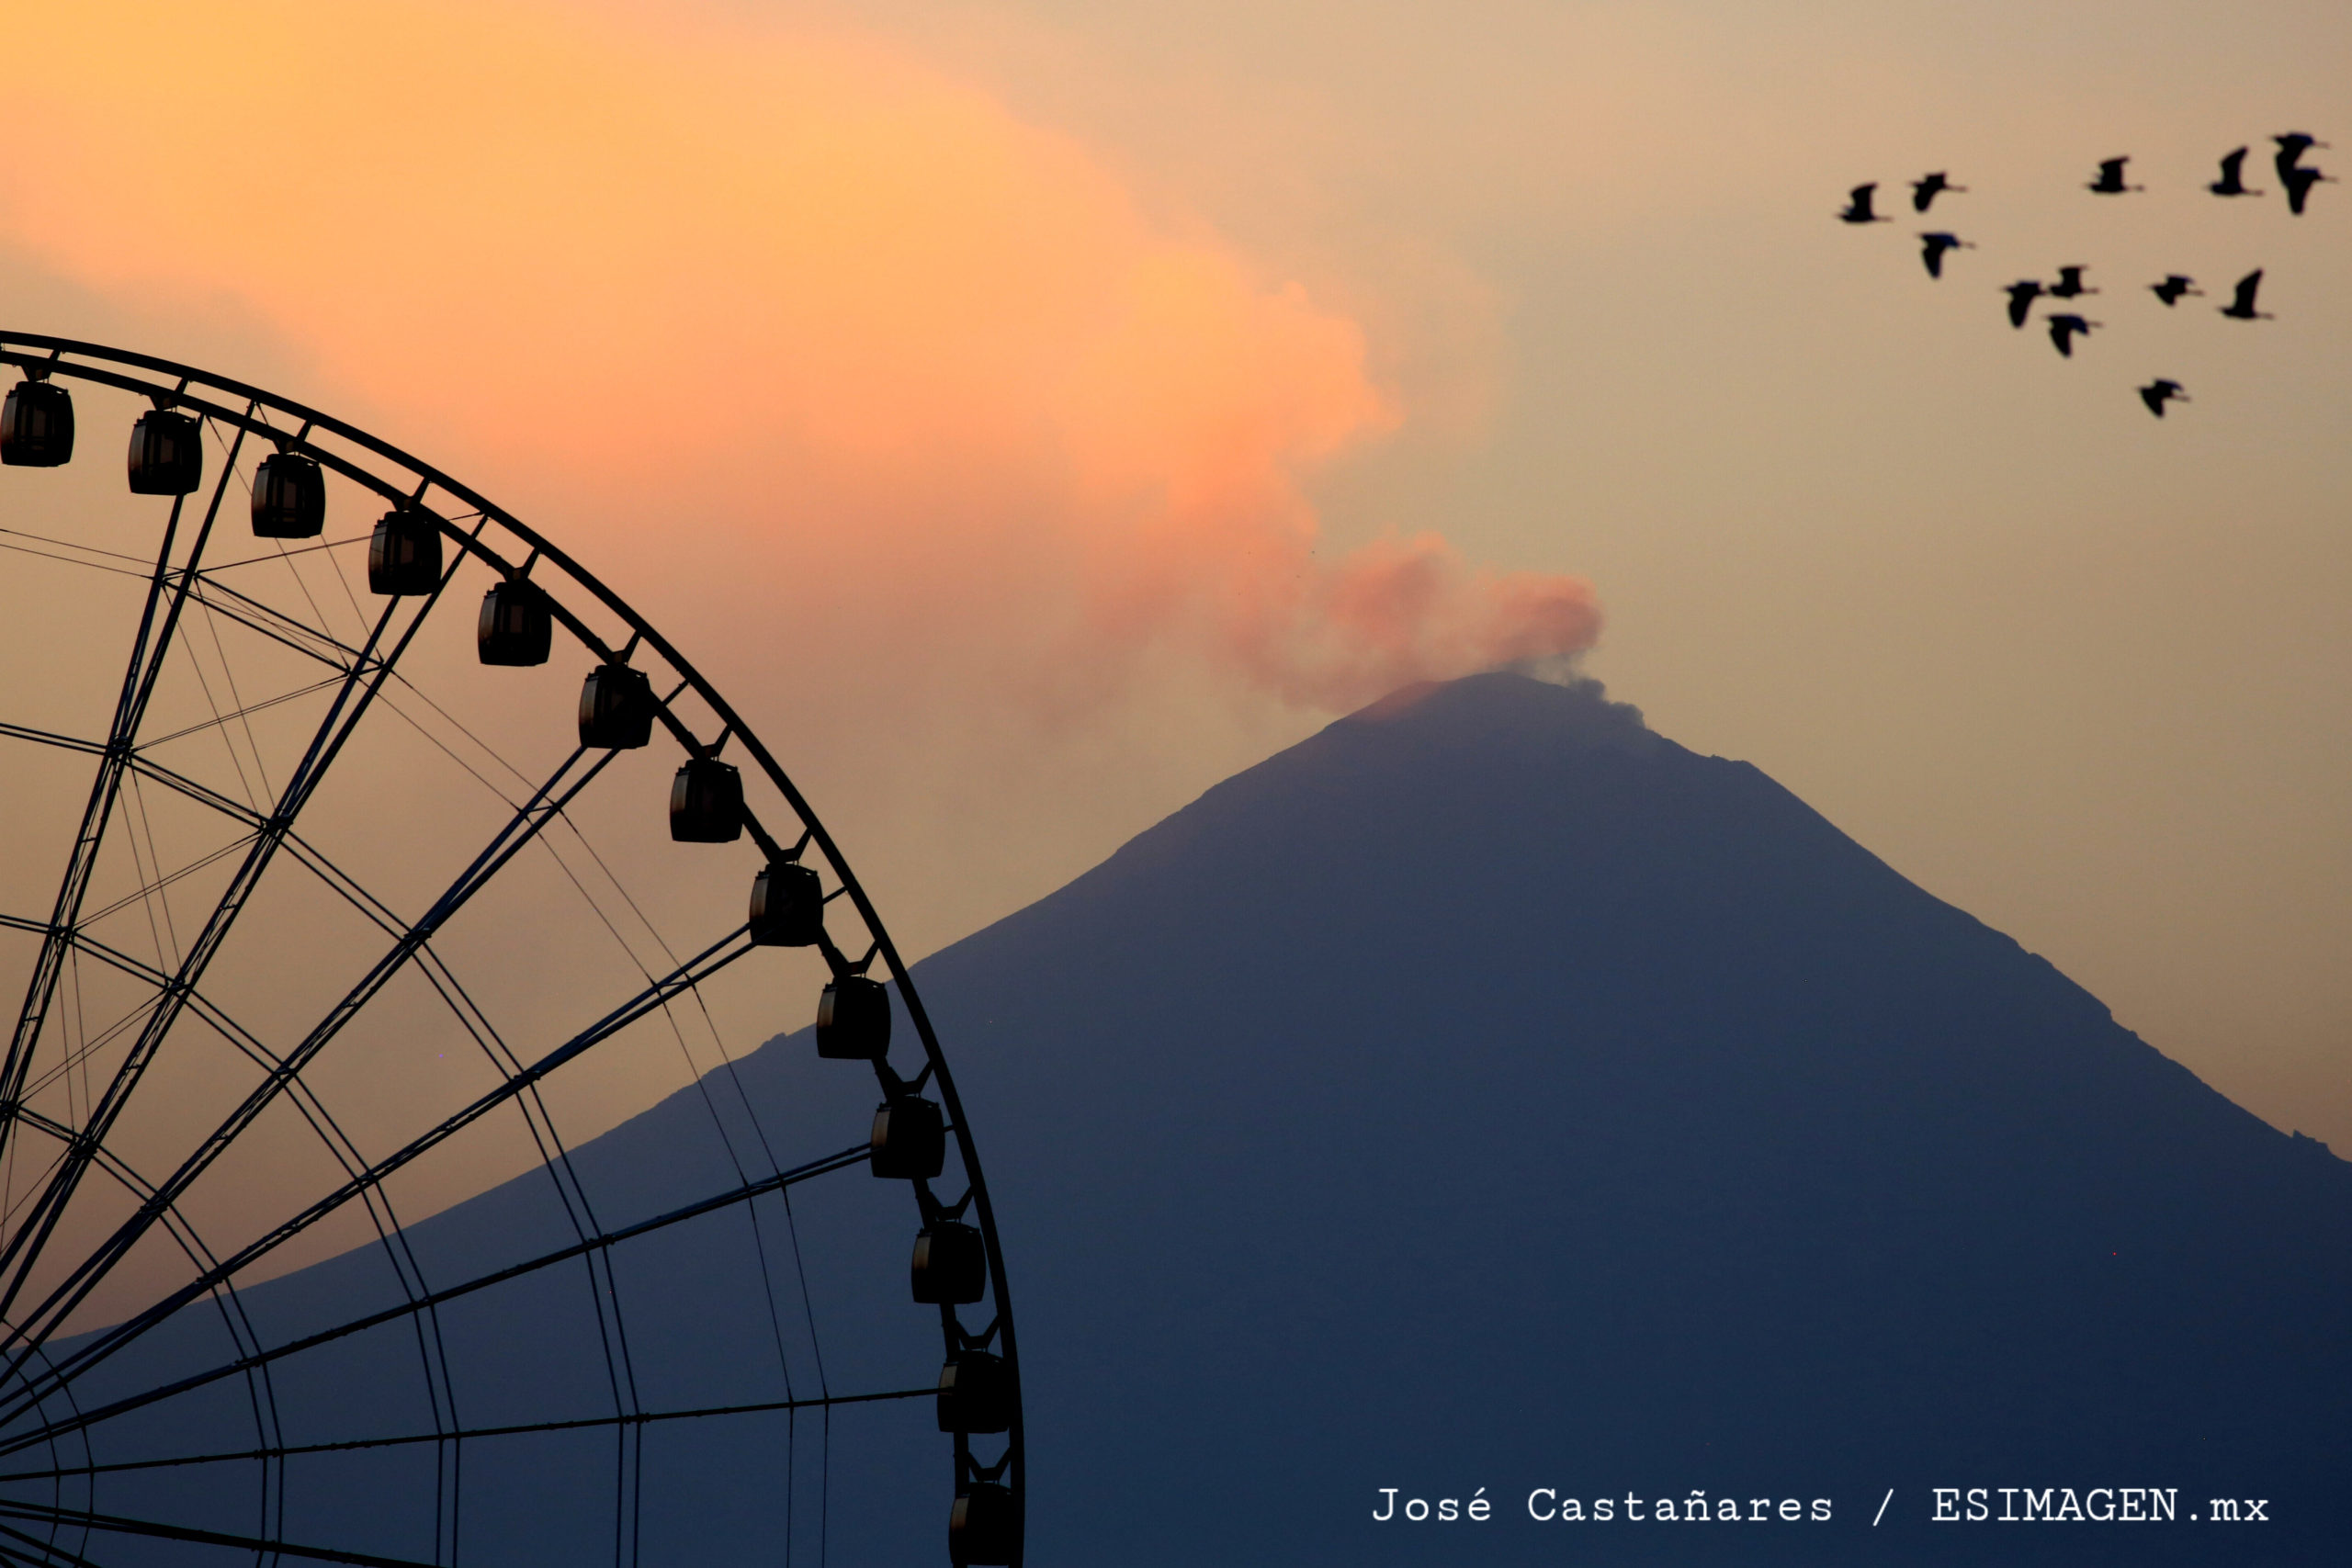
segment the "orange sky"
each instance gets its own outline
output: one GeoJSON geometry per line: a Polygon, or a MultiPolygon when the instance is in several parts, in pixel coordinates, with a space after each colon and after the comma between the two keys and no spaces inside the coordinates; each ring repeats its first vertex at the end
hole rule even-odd
{"type": "Polygon", "coordinates": [[[526,3],[133,5],[35,13],[12,22],[13,48],[56,62],[20,99],[52,154],[0,171],[8,236],[74,282],[260,321],[316,367],[301,396],[368,412],[519,508],[549,496],[589,505],[560,532],[584,557],[621,570],[684,521],[725,543],[729,574],[794,606],[772,656],[946,650],[1057,711],[1114,698],[1129,663],[1164,643],[1285,701],[1344,710],[1403,682],[1585,649],[1599,630],[1591,592],[1573,578],[1474,571],[1433,534],[1322,558],[1301,476],[1397,424],[1397,404],[1367,371],[1364,329],[1185,218],[1154,216],[1074,139],[1023,122],[989,95],[849,33],[645,24],[526,3]]]}

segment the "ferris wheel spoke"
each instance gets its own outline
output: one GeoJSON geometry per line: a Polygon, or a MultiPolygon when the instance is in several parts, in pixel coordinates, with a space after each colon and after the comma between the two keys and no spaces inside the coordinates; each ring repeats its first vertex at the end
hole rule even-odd
{"type": "MultiPolygon", "coordinates": [[[[219,1546],[317,1562],[352,1564],[358,1568],[435,1568],[432,1564],[411,1559],[394,1558],[229,1532],[213,1531],[156,1521],[0,1498],[0,1518],[83,1527],[99,1533],[135,1536],[201,1545],[219,1546]]],[[[44,1551],[55,1551],[33,1536],[0,1526],[11,1537],[44,1551]]],[[[59,1560],[85,1564],[91,1560],[60,1551],[59,1560]]]]}
{"type": "MultiPolygon", "coordinates": [[[[250,1355],[261,1349],[261,1338],[233,1286],[224,1282],[210,1292],[231,1342],[241,1353],[250,1355]]],[[[174,1207],[164,1211],[164,1230],[194,1267],[201,1270],[216,1268],[219,1261],[194,1225],[174,1207]]],[[[101,1150],[98,1155],[99,1169],[141,1201],[153,1200],[154,1188],[114,1151],[101,1150]]],[[[258,1383],[254,1414],[258,1432],[265,1439],[276,1427],[275,1399],[268,1390],[266,1368],[256,1368],[247,1382],[258,1383]]],[[[73,1129],[28,1110],[22,1111],[28,1126],[57,1139],[62,1144],[71,1144],[73,1129]]],[[[56,1390],[72,1401],[70,1386],[56,1390]]]]}
{"type": "MultiPolygon", "coordinates": [[[[299,556],[368,543],[369,534],[356,534],[335,539],[322,538],[308,544],[289,546],[276,540],[278,547],[266,553],[216,563],[207,568],[207,581],[218,587],[220,574],[245,568],[276,565],[299,556]]],[[[387,488],[384,491],[386,499],[399,501],[400,491],[387,488]]],[[[451,520],[459,523],[469,521],[472,514],[461,513],[451,520]]]]}
{"type": "MultiPolygon", "coordinates": [[[[348,671],[295,771],[162,997],[87,1118],[83,1139],[53,1172],[30,1214],[0,1248],[0,1317],[8,1314],[88,1167],[88,1146],[104,1139],[282,842],[440,596],[436,586],[396,636],[392,633],[401,601],[391,600],[378,619],[364,652],[371,654],[391,638],[381,657],[361,660],[348,671]]],[[[49,976],[41,995],[43,1014],[55,981],[71,918],[60,917],[44,943],[42,964],[49,976]]],[[[18,1098],[31,1053],[20,1024],[21,1054],[13,1046],[5,1068],[7,1104],[18,1098]]],[[[117,751],[128,751],[130,741],[119,722],[102,770],[111,781],[120,779],[117,751]]],[[[74,886],[72,908],[78,912],[87,871],[74,886]]],[[[0,1343],[15,1343],[24,1335],[20,1326],[0,1343]]]]}
{"type": "MultiPolygon", "coordinates": [[[[281,1059],[272,1057],[259,1041],[207,1005],[201,1014],[248,1053],[269,1062],[263,1079],[238,1108],[159,1186],[157,1199],[141,1206],[24,1319],[36,1337],[53,1329],[143,1235],[164,1205],[175,1201],[282,1094],[299,1087],[301,1071],[401,969],[423,955],[434,984],[469,1029],[476,1028],[479,1010],[469,1007],[446,967],[432,961],[427,943],[432,935],[593,782],[616,753],[605,750],[584,768],[578,766],[588,751],[576,750],[502,829],[416,923],[404,929],[356,883],[308,846],[294,839],[296,857],[397,934],[391,949],[302,1042],[281,1059]]],[[[622,1021],[578,1039],[506,1089],[525,1088],[567,1059],[640,1015],[624,1005],[622,1021]]],[[[741,953],[732,953],[701,972],[693,964],[640,995],[657,1005],[741,953]]],[[[200,997],[188,983],[124,959],[167,997],[183,993],[191,1004],[200,997]]],[[[497,1091],[457,1123],[435,1130],[444,1137],[497,1102],[497,1091]]],[[[375,1186],[379,1179],[364,1179],[345,1162],[354,1179],[342,1196],[375,1186]]],[[[155,1032],[152,1017],[141,1036],[155,1032]]]]}
{"type": "Polygon", "coordinates": [[[66,1550],[51,1539],[44,1539],[0,1524],[0,1559],[38,1568],[102,1568],[101,1564],[87,1557],[66,1550]]]}
{"type": "MultiPolygon", "coordinates": [[[[159,1223],[198,1271],[217,1270],[220,1260],[171,1199],[114,1151],[102,1145],[93,1154],[100,1168],[156,1215],[159,1223]]],[[[357,1174],[366,1165],[356,1145],[322,1101],[298,1080],[294,1092],[296,1108],[347,1177],[357,1174]]],[[[266,1046],[227,1014],[200,996],[193,998],[198,1015],[232,1045],[266,1070],[278,1063],[266,1046]]],[[[405,1237],[379,1191],[369,1196],[370,1212],[382,1243],[407,1258],[405,1237]],[[375,1204],[384,1202],[384,1213],[375,1213],[375,1204]]],[[[24,1106],[17,1111],[28,1126],[54,1139],[62,1147],[71,1147],[78,1134],[70,1126],[24,1106]]],[[[213,1294],[234,1303],[234,1288],[224,1280],[213,1288],[213,1294]]],[[[258,1349],[261,1340],[248,1327],[239,1348],[258,1349]]],[[[134,973],[144,968],[133,960],[122,965],[134,973]]],[[[85,936],[80,945],[92,946],[85,936]]],[[[408,1273],[399,1275],[406,1286],[408,1273]]]]}
{"type": "MultiPolygon", "coordinates": [[[[141,751],[134,751],[120,763],[124,773],[156,783],[242,824],[255,831],[266,826],[269,818],[251,807],[157,762],[141,751]]],[[[12,739],[87,755],[105,756],[107,743],[0,722],[0,739],[12,739]]],[[[310,694],[335,682],[329,681],[255,705],[243,712],[254,712],[281,701],[310,694]]],[[[175,739],[243,715],[232,714],[164,739],[175,739]]],[[[29,929],[49,930],[45,923],[29,929]]]]}
{"type": "Polygon", "coordinates": [[[268,1446],[151,1459],[0,1472],[0,1484],[226,1463],[251,1463],[296,1457],[616,1427],[639,1427],[680,1421],[781,1413],[936,1397],[939,1390],[933,1386],[735,1404],[672,1410],[639,1411],[605,1416],[529,1422],[309,1444],[268,1446]]]}
{"type": "MultiPolygon", "coordinates": [[[[187,998],[189,1010],[243,1055],[267,1072],[278,1070],[283,1061],[256,1035],[201,991],[192,991],[187,998]]],[[[160,991],[170,984],[170,977],[158,969],[93,937],[85,931],[74,933],[71,948],[160,991]]],[[[14,1114],[37,1130],[51,1133],[61,1143],[71,1144],[78,1135],[74,1129],[42,1115],[20,1101],[14,1114]]],[[[296,1089],[306,1111],[333,1122],[321,1103],[298,1084],[296,1089]]],[[[37,931],[44,929],[37,922],[16,917],[0,916],[0,928],[37,931]]],[[[327,1140],[341,1159],[351,1145],[337,1128],[335,1139],[327,1140]]],[[[103,1144],[94,1151],[102,1160],[112,1156],[103,1144]]],[[[346,1174],[355,1173],[365,1162],[346,1162],[346,1174]]],[[[154,1190],[151,1186],[141,1195],[152,1196],[154,1190]]]]}
{"type": "MultiPolygon", "coordinates": [[[[650,1218],[533,1258],[336,1325],[63,1418],[43,1422],[38,1428],[0,1442],[0,1455],[11,1454],[214,1383],[567,1262],[572,1261],[835,1171],[854,1168],[867,1159],[871,1147],[863,1143],[650,1218]]],[[[13,1424],[203,1292],[244,1266],[242,1253],[164,1303],[106,1333],[38,1378],[26,1380],[17,1399],[0,1414],[0,1427],[13,1424]]]]}
{"type": "Polygon", "coordinates": [[[105,743],[12,724],[0,723],[0,737],[30,741],[34,743],[90,755],[103,755],[106,750],[105,743]]]}
{"type": "MultiPolygon", "coordinates": [[[[334,686],[338,677],[332,676],[248,704],[171,733],[142,741],[142,750],[150,750],[167,743],[200,734],[249,719],[253,716],[290,701],[294,701],[334,686]]],[[[345,668],[338,665],[338,674],[345,668]]]]}
{"type": "Polygon", "coordinates": [[[111,574],[147,579],[153,570],[144,556],[106,549],[59,537],[36,534],[26,530],[0,527],[0,547],[65,561],[111,574]],[[31,541],[28,545],[10,541],[31,541]]]}
{"type": "MultiPolygon", "coordinates": [[[[187,496],[175,496],[148,583],[125,672],[93,784],[48,926],[6,1055],[0,1058],[0,1108],[12,1107],[18,1100],[62,975],[65,935],[75,926],[114,812],[124,769],[134,753],[138,733],[161,675],[227,486],[228,470],[217,481],[185,561],[175,570],[173,559],[187,496]]],[[[8,1118],[0,1114],[0,1153],[5,1151],[10,1129],[8,1118]]],[[[6,1295],[0,1292],[0,1314],[6,1311],[6,1295]]],[[[6,1269],[6,1255],[0,1252],[0,1272],[6,1269]]]]}
{"type": "MultiPolygon", "coordinates": [[[[112,1150],[100,1149],[96,1156],[100,1172],[113,1179],[128,1191],[143,1201],[153,1199],[154,1187],[112,1150]]],[[[216,1267],[218,1261],[201,1238],[174,1209],[164,1222],[166,1232],[199,1269],[216,1267]]],[[[75,1137],[73,1128],[25,1107],[18,1111],[28,1128],[55,1139],[61,1145],[70,1145],[75,1137]]]]}
{"type": "Polygon", "coordinates": [[[168,872],[153,867],[155,874],[139,883],[113,901],[86,915],[86,921],[94,924],[120,910],[141,904],[165,892],[175,884],[208,868],[251,845],[251,835],[232,840],[168,872]]]}
{"type": "MultiPolygon", "coordinates": [[[[741,929],[650,985],[594,1024],[414,1140],[356,1175],[208,1272],[78,1350],[63,1365],[84,1365],[109,1354],[223,1280],[230,1279],[492,1111],[529,1090],[547,1077],[754,949],[741,929]]],[[[5,1371],[9,1378],[21,1375],[24,1363],[128,1250],[129,1224],[83,1264],[10,1334],[20,1348],[5,1371]]],[[[158,1204],[150,1202],[133,1218],[143,1229],[158,1204]]],[[[159,1190],[159,1202],[177,1195],[168,1184],[159,1190]]],[[[0,1412],[2,1423],[21,1405],[0,1412]]]]}
{"type": "Polygon", "coordinates": [[[297,652],[339,671],[346,671],[362,658],[361,652],[322,628],[287,615],[220,581],[212,572],[200,574],[194,596],[207,608],[297,652]]]}

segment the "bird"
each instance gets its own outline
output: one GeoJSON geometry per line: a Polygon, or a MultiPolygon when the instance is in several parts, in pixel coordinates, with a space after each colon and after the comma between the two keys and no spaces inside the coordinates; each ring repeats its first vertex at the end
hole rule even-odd
{"type": "Polygon", "coordinates": [[[2169,400],[2186,402],[2189,400],[2177,381],[2167,378],[2158,378],[2138,389],[2139,395],[2151,412],[2158,418],[2165,417],[2165,403],[2169,400]]]}
{"type": "Polygon", "coordinates": [[[2058,268],[2060,281],[2046,291],[2050,296],[2056,299],[2068,299],[2101,292],[2096,288],[2086,288],[2081,281],[2081,275],[2086,269],[2082,265],[2068,265],[2058,268]]]}
{"type": "Polygon", "coordinates": [[[2203,291],[2193,287],[2193,279],[2184,275],[2169,275],[2160,282],[2148,287],[2167,308],[2176,305],[2178,299],[2185,296],[2202,297],[2203,291]]]}
{"type": "Polygon", "coordinates": [[[2062,355],[2071,357],[2073,338],[2077,335],[2086,335],[2094,329],[2103,325],[2073,314],[2057,314],[2047,318],[2052,343],[2062,355]]]}
{"type": "Polygon", "coordinates": [[[1946,192],[1965,193],[1967,188],[1950,183],[1944,172],[1932,172],[1911,183],[1914,193],[1912,202],[1916,212],[1924,213],[1928,211],[1936,197],[1946,192]]]}
{"type": "Polygon", "coordinates": [[[2298,166],[2303,153],[2313,146],[2325,150],[2327,145],[2304,132],[2290,132],[2272,137],[2278,150],[2274,156],[2274,168],[2283,182],[2290,170],[2298,166]]]}
{"type": "Polygon", "coordinates": [[[2222,178],[2209,185],[2209,191],[2220,197],[2258,196],[2265,193],[2247,186],[2243,183],[2242,167],[2249,151],[2247,147],[2242,146],[2219,160],[2222,178]]]}
{"type": "Polygon", "coordinates": [[[2126,185],[2123,176],[2124,165],[2130,161],[2128,156],[2109,159],[2100,163],[2098,178],[2086,187],[2097,194],[2118,194],[2143,190],[2145,186],[2126,185]]]}
{"type": "Polygon", "coordinates": [[[1849,205],[1838,216],[1842,221],[1851,224],[1860,224],[1879,221],[1891,221],[1891,219],[1874,213],[1872,207],[1876,182],[1870,182],[1852,187],[1849,205]]]}
{"type": "Polygon", "coordinates": [[[2335,183],[2335,176],[2326,175],[2315,167],[2297,165],[2285,170],[2282,175],[2291,214],[2301,216],[2310,190],[2317,183],[2335,183]]]}
{"type": "Polygon", "coordinates": [[[2221,314],[2233,319],[2246,321],[2273,318],[2270,312],[2258,311],[2255,308],[2255,301],[2264,270],[2257,268],[2239,280],[2235,287],[2233,301],[2229,306],[2218,308],[2221,314]]]}
{"type": "Polygon", "coordinates": [[[1973,243],[1962,241],[1949,231],[1921,232],[1919,237],[1923,243],[1922,258],[1929,276],[1939,278],[1945,254],[1953,248],[1975,248],[1973,243]]]}
{"type": "Polygon", "coordinates": [[[2007,313],[2013,328],[2021,329],[2026,323],[2034,299],[2044,292],[2043,286],[2037,280],[2020,280],[2007,287],[2005,290],[2008,297],[2007,313]]]}

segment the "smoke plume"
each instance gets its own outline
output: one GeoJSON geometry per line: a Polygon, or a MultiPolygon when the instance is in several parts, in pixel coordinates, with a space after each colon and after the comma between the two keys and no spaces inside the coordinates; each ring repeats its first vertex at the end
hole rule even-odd
{"type": "Polygon", "coordinates": [[[775,660],[873,662],[1024,688],[1065,712],[1107,701],[1152,660],[1189,660],[1295,705],[1340,708],[1408,682],[1588,648],[1600,623],[1580,580],[1475,569],[1433,533],[1323,557],[1304,482],[1318,467],[1394,429],[1399,412],[1369,373],[1363,330],[1196,225],[1150,212],[1104,160],[974,89],[857,36],[680,22],[656,26],[504,0],[200,7],[135,1],[91,7],[36,6],[11,19],[12,53],[50,65],[17,75],[18,123],[41,126],[40,155],[0,164],[0,243],[98,295],[258,321],[315,379],[283,389],[357,416],[469,478],[609,571],[684,600],[694,582],[775,660]]]}

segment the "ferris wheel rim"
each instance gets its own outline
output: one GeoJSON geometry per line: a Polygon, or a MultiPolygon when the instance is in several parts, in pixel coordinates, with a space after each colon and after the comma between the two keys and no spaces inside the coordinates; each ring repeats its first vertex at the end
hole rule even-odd
{"type": "MultiPolygon", "coordinates": [[[[444,588],[468,556],[483,562],[504,581],[526,581],[543,563],[584,592],[628,629],[629,640],[616,648],[570,606],[548,594],[549,612],[600,663],[627,663],[639,645],[650,649],[681,682],[657,704],[655,715],[689,757],[714,756],[730,739],[740,744],[802,826],[802,844],[780,858],[793,860],[812,845],[831,869],[873,942],[872,950],[845,971],[829,940],[824,944],[833,972],[861,974],[880,962],[922,1046],[925,1077],[935,1079],[967,1186],[953,1214],[970,1209],[982,1240],[992,1319],[978,1336],[963,1330],[944,1307],[942,1325],[953,1355],[959,1331],[968,1351],[998,1341],[1012,1393],[1006,1450],[993,1466],[968,1460],[965,1435],[956,1434],[957,1493],[969,1482],[1001,1482],[1011,1495],[1014,1563],[1021,1561],[1025,1542],[1025,1456],[1017,1343],[1001,1238],[974,1138],[937,1033],[902,956],[849,859],[766,743],[705,674],[648,617],[562,547],[466,483],[356,424],[255,385],[166,358],[90,341],[35,333],[0,331],[0,364],[13,364],[36,382],[62,377],[145,397],[159,410],[183,411],[302,456],[407,512],[425,516],[458,556],[441,574],[444,588]],[[673,709],[675,700],[690,689],[721,726],[718,740],[705,743],[673,709]],[[345,454],[312,440],[313,432],[328,434],[407,475],[415,484],[406,489],[345,454]],[[519,563],[502,555],[483,536],[493,525],[524,551],[519,563]],[[449,517],[423,504],[435,491],[464,505],[449,517]]],[[[781,849],[745,808],[746,822],[773,862],[781,849]]],[[[26,734],[26,738],[86,748],[62,736],[26,734]]],[[[845,1395],[841,1402],[902,1396],[896,1393],[845,1395]]],[[[950,1210],[922,1194],[922,1212],[950,1210]]],[[[843,1156],[828,1156],[814,1163],[836,1169],[843,1156]]],[[[7,1108],[11,1119],[28,1110],[19,1102],[7,1108]]],[[[302,1549],[274,1541],[273,1547],[302,1555],[302,1549]]],[[[31,931],[37,922],[10,920],[12,926],[31,931]]],[[[836,1399],[792,1402],[830,1406],[836,1399]]],[[[0,1536],[18,1534],[0,1519],[0,1536]]]]}

